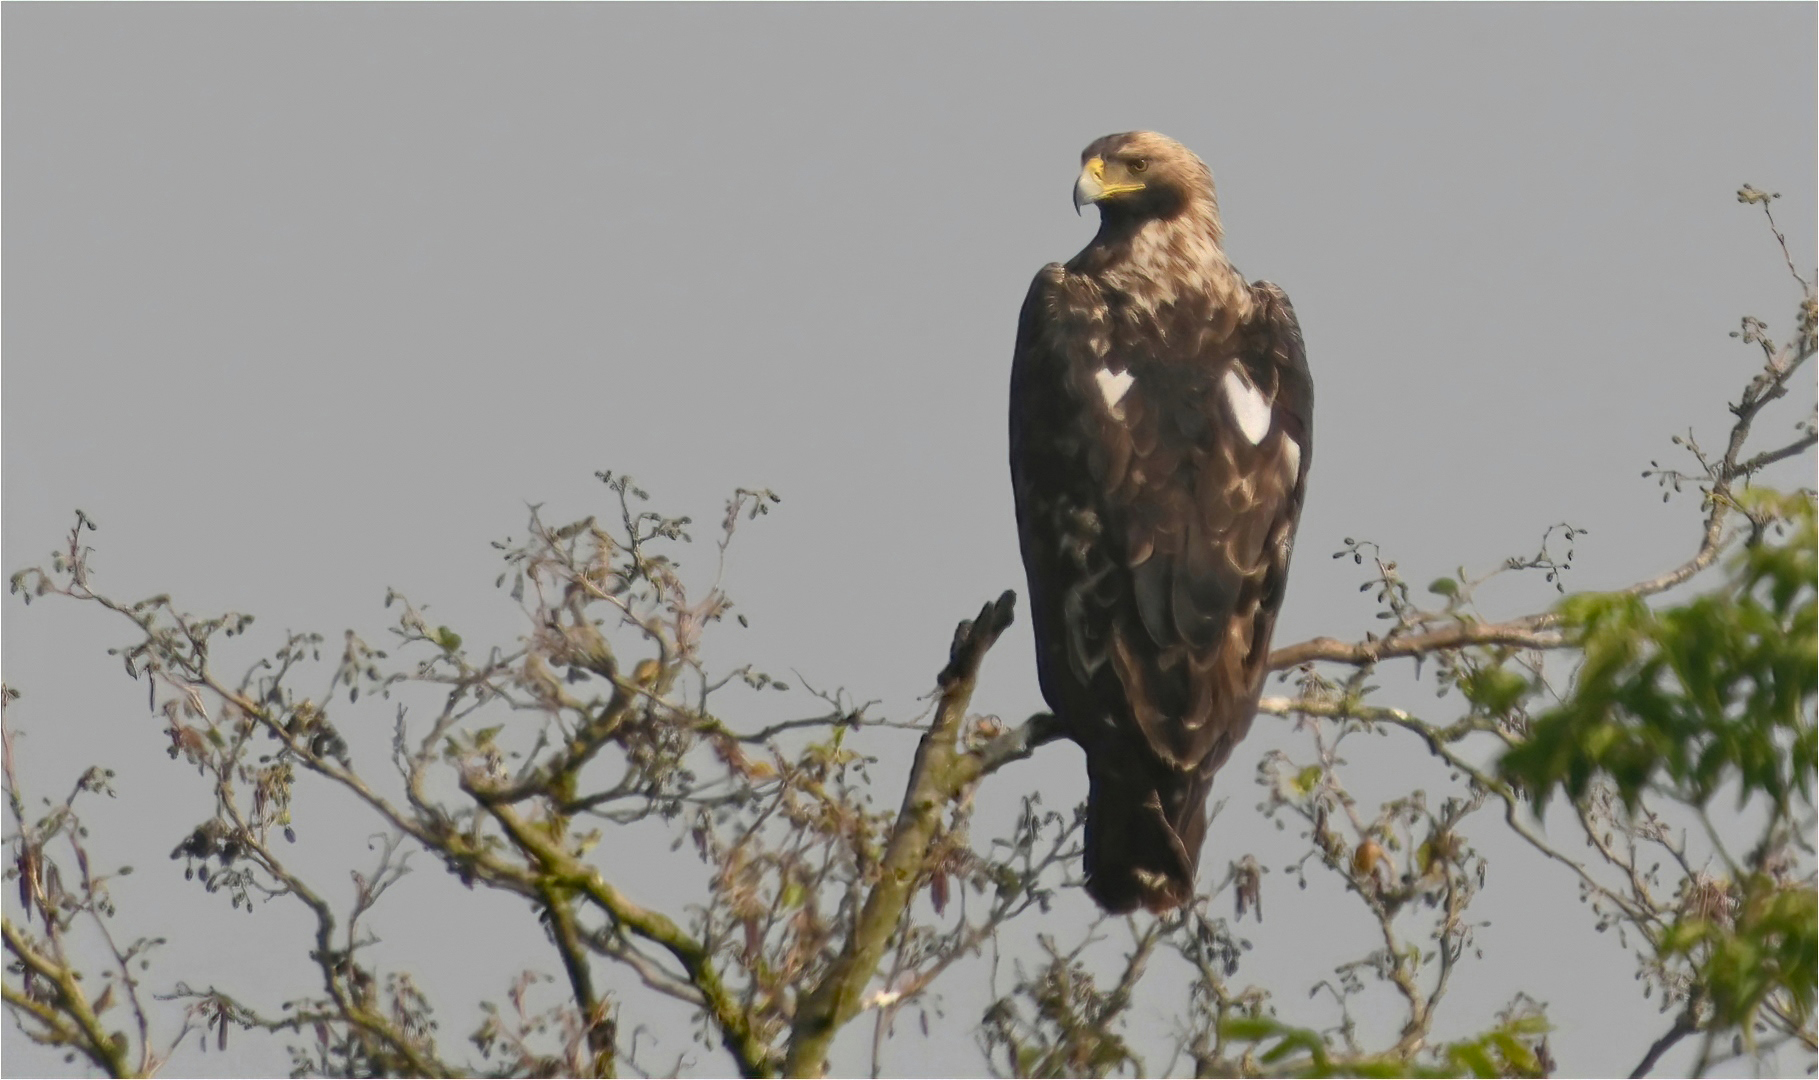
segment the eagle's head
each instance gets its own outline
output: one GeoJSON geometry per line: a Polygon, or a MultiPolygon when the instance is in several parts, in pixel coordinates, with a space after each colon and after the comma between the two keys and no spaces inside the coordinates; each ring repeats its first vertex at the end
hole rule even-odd
{"type": "Polygon", "coordinates": [[[1097,204],[1105,221],[1172,218],[1188,210],[1213,208],[1213,187],[1210,169],[1193,153],[1175,140],[1154,132],[1128,132],[1101,137],[1082,152],[1082,169],[1073,193],[1076,210],[1089,203],[1097,204]]]}

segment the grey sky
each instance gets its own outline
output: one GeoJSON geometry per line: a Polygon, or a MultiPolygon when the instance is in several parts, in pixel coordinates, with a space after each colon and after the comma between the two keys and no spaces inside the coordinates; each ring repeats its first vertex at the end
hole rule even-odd
{"type": "MultiPolygon", "coordinates": [[[[264,626],[383,636],[385,588],[402,590],[472,639],[509,642],[521,631],[487,541],[521,532],[526,501],[575,517],[605,505],[594,469],[631,472],[666,510],[711,522],[733,486],[770,486],[785,502],[737,542],[728,585],[753,628],[722,631],[717,654],[915,711],[957,619],[1021,579],[1005,464],[1005,397],[1016,309],[1037,267],[1076,252],[1093,230],[1068,203],[1080,147],[1105,132],[1149,127],[1183,140],[1214,168],[1233,261],[1284,286],[1298,309],[1317,386],[1318,441],[1295,573],[1277,641],[1372,628],[1358,568],[1326,558],[1346,535],[1378,540],[1417,580],[1530,550],[1550,522],[1587,526],[1572,584],[1607,588],[1668,567],[1693,549],[1695,507],[1637,477],[1677,430],[1716,436],[1751,356],[1725,336],[1747,312],[1785,330],[1795,297],[1764,227],[1731,194],[1743,181],[1786,194],[1776,208],[1801,266],[1814,261],[1815,8],[1776,6],[72,6],[4,6],[4,567],[9,573],[51,550],[80,506],[98,520],[101,584],[131,597],[169,590],[191,609],[255,611],[264,626]]],[[[126,638],[95,611],[7,602],[3,661],[36,793],[58,792],[91,761],[121,769],[119,803],[94,816],[105,861],[140,865],[120,904],[130,926],[177,932],[156,974],[246,987],[266,974],[257,931],[295,916],[223,928],[225,901],[184,886],[163,854],[205,811],[107,647],[126,638]]],[[[1484,895],[1486,957],[1462,974],[1450,1034],[1481,1025],[1518,988],[1550,1001],[1565,1073],[1625,1072],[1663,1025],[1566,881],[1512,857],[1484,895]]],[[[487,934],[419,964],[448,988],[445,1038],[466,1034],[465,1003],[554,958],[514,905],[464,892],[426,861],[398,901],[439,905],[386,928],[401,957],[443,931],[487,934]]],[[[1323,909],[1275,874],[1247,973],[1297,1010],[1308,982],[1370,948],[1358,933],[1312,949],[1307,928],[1323,909]]],[[[1221,776],[1232,810],[1210,832],[1203,878],[1245,849],[1278,866],[1296,850],[1251,814],[1256,756],[1282,740],[1265,719],[1221,776]]],[[[983,806],[999,815],[1031,788],[1064,806],[1085,788],[1077,751],[1057,746],[998,777],[983,806]]],[[[1025,623],[992,655],[976,708],[1017,719],[1040,707],[1025,623]]],[[[891,1069],[968,1069],[971,1039],[908,1036],[891,1069]]],[[[279,1066],[235,1051],[174,1064],[176,1074],[279,1066]]],[[[58,1067],[8,1031],[9,1075],[58,1067]]],[[[946,1028],[958,1035],[976,1014],[977,990],[951,988],[946,1028]]],[[[1076,895],[1053,918],[1077,933],[1089,908],[1076,895]]],[[[1511,589],[1508,610],[1548,602],[1544,593],[1511,589]]],[[[652,883],[653,898],[679,903],[687,887],[652,883]]],[[[267,1001],[308,991],[306,972],[267,1001]]]]}

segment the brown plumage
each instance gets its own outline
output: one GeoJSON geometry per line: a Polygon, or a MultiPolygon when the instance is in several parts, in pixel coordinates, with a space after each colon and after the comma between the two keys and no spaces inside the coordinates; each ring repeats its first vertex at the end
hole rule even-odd
{"type": "Polygon", "coordinates": [[[1215,773],[1250,726],[1263,679],[1311,456],[1312,386],[1293,309],[1274,284],[1246,284],[1226,259],[1210,171],[1192,152],[1164,136],[1142,132],[1107,136],[1086,148],[1075,203],[1097,203],[1102,223],[1093,241],[1068,263],[1040,270],[1021,311],[1011,386],[1011,467],[1044,695],[1067,734],[1085,750],[1090,783],[1085,864],[1088,891],[1107,911],[1168,910],[1191,899],[1205,828],[1205,803],[1215,773]]]}

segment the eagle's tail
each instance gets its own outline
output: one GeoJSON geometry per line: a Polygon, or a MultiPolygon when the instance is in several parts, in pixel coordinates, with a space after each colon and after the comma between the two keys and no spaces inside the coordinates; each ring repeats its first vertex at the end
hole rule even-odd
{"type": "Polygon", "coordinates": [[[1088,755],[1090,788],[1085,829],[1086,890],[1108,913],[1126,913],[1140,906],[1161,914],[1187,903],[1194,896],[1197,865],[1206,827],[1205,803],[1211,787],[1213,769],[1182,772],[1152,760],[1132,760],[1104,747],[1088,755]]]}

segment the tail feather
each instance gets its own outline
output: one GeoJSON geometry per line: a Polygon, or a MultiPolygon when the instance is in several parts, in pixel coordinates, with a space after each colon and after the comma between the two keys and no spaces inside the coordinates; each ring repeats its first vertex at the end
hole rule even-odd
{"type": "Polygon", "coordinates": [[[1199,856],[1206,829],[1205,803],[1211,787],[1213,769],[1182,772],[1152,760],[1126,760],[1104,748],[1089,757],[1089,790],[1085,847],[1086,891],[1107,911],[1117,915],[1141,906],[1159,914],[1186,904],[1193,897],[1199,856]]]}

